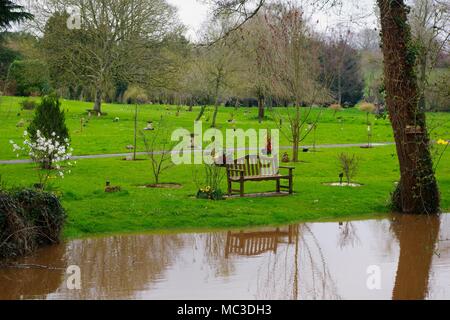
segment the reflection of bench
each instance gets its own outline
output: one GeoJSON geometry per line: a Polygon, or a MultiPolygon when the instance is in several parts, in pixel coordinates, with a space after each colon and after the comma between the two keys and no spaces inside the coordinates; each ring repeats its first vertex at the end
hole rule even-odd
{"type": "Polygon", "coordinates": [[[244,158],[236,160],[231,164],[226,164],[228,184],[228,192],[229,196],[232,196],[233,192],[239,192],[242,198],[244,195],[244,184],[248,181],[258,182],[263,181],[276,181],[276,192],[280,193],[282,189],[288,190],[289,194],[293,194],[293,173],[294,167],[290,167],[278,166],[277,158],[262,157],[254,155],[256,156],[247,156],[244,158]],[[280,169],[285,169],[289,170],[289,174],[285,175],[280,174],[280,169]],[[233,190],[233,183],[239,183],[240,187],[239,190],[233,190]],[[288,186],[281,185],[281,180],[288,180],[288,186]]]}
{"type": "Polygon", "coordinates": [[[278,244],[281,244],[283,238],[287,237],[289,244],[292,244],[299,231],[298,226],[289,226],[288,231],[281,231],[279,228],[274,231],[244,232],[235,233],[229,232],[227,235],[226,250],[226,259],[232,254],[247,256],[257,256],[267,252],[277,252],[278,244]]]}

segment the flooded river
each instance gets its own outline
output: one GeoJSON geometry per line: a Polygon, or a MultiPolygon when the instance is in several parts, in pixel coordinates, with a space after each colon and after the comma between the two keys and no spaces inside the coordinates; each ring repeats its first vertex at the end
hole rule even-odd
{"type": "Polygon", "coordinates": [[[42,249],[34,255],[18,260],[15,267],[0,269],[0,299],[450,299],[450,214],[438,218],[407,216],[393,216],[387,219],[338,223],[312,223],[273,228],[205,233],[129,235],[71,241],[60,245],[42,249]],[[81,290],[68,290],[69,275],[66,271],[69,266],[78,266],[81,273],[81,290]]]}

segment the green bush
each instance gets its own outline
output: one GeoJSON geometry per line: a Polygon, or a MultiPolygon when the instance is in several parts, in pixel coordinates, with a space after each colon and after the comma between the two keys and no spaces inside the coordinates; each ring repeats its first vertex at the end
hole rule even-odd
{"type": "Polygon", "coordinates": [[[8,81],[13,81],[16,85],[16,95],[22,96],[26,96],[46,94],[50,93],[50,81],[49,72],[46,64],[38,60],[17,60],[11,63],[8,81]]]}
{"type": "Polygon", "coordinates": [[[32,100],[27,99],[20,102],[21,108],[23,110],[35,110],[37,106],[37,104],[36,102],[32,100]]]}
{"type": "Polygon", "coordinates": [[[36,108],[34,117],[28,128],[28,133],[33,141],[36,137],[37,130],[39,130],[44,137],[51,138],[54,132],[58,138],[59,137],[58,141],[63,144],[65,139],[70,139],[68,129],[65,123],[65,114],[63,110],[61,110],[61,104],[58,98],[54,95],[50,95],[42,98],[42,100],[36,108]]]}
{"type": "Polygon", "coordinates": [[[54,194],[28,189],[16,191],[0,191],[0,259],[12,258],[28,254],[32,252],[41,246],[57,243],[59,242],[62,231],[66,218],[66,214],[58,198],[54,194]]]}

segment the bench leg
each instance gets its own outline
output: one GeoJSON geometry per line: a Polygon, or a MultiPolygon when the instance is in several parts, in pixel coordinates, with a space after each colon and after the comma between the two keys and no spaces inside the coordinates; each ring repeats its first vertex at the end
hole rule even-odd
{"type": "Polygon", "coordinates": [[[230,198],[232,195],[232,183],[229,179],[228,184],[228,194],[230,198]]]}
{"type": "Polygon", "coordinates": [[[293,176],[291,175],[289,179],[289,194],[293,194],[293,176]]]}
{"type": "Polygon", "coordinates": [[[281,192],[281,185],[280,180],[276,180],[276,192],[279,193],[281,192]]]}
{"type": "Polygon", "coordinates": [[[244,181],[241,180],[240,183],[240,197],[244,197],[244,181]]]}

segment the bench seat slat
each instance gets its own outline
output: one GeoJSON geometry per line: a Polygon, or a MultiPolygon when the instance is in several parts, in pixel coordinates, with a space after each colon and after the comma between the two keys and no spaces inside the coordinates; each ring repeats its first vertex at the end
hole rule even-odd
{"type": "MultiPolygon", "coordinates": [[[[275,180],[284,179],[288,179],[291,177],[288,175],[275,175],[271,176],[244,176],[244,181],[249,181],[268,180],[275,180]]],[[[236,182],[240,181],[240,177],[239,176],[237,177],[231,177],[231,180],[236,182]]]]}

